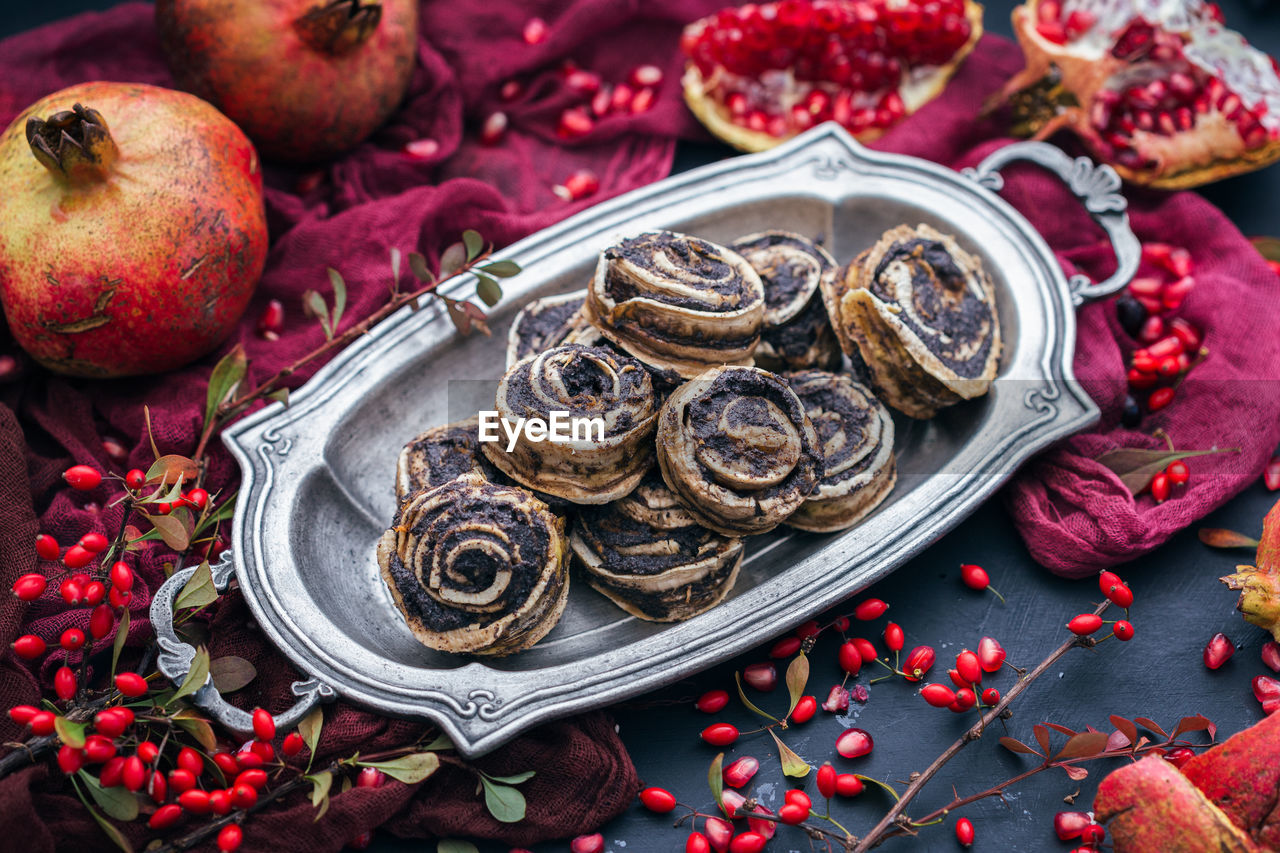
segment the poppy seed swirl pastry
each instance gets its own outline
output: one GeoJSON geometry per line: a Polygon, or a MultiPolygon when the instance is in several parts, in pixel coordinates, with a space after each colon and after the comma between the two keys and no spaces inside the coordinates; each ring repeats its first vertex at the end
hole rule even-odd
{"type": "Polygon", "coordinates": [[[397,461],[396,492],[399,502],[407,499],[415,492],[440,485],[468,472],[474,472],[492,481],[496,471],[481,452],[478,437],[478,417],[431,428],[417,436],[402,449],[397,461]]]}
{"type": "Polygon", "coordinates": [[[675,232],[663,231],[626,239],[602,252],[585,304],[585,316],[613,343],[649,366],[691,379],[713,364],[751,365],[764,314],[764,287],[757,273],[740,255],[722,246],[675,232]]]}
{"type": "Polygon", "coordinates": [[[817,368],[835,370],[842,364],[841,352],[821,297],[820,282],[822,278],[836,275],[839,267],[829,253],[815,242],[797,234],[774,230],[748,235],[733,242],[730,247],[744,257],[758,273],[764,285],[765,308],[760,342],[754,354],[756,366],[775,371],[817,368]]]}
{"type": "Polygon", "coordinates": [[[655,471],[650,473],[632,493],[613,503],[580,511],[570,535],[570,546],[585,569],[587,583],[629,613],[641,619],[660,622],[682,621],[718,605],[734,586],[742,559],[743,545],[739,538],[722,536],[702,526],[680,504],[655,471]]]}
{"type": "Polygon", "coordinates": [[[849,377],[815,370],[787,374],[783,376],[802,402],[818,436],[818,443],[824,457],[825,471],[816,491],[787,521],[788,525],[815,532],[830,532],[849,528],[869,513],[886,498],[897,481],[894,451],[894,426],[889,411],[870,391],[849,377]]]}
{"type": "Polygon", "coordinates": [[[816,488],[823,473],[823,461],[817,435],[798,397],[780,377],[756,367],[714,367],[677,389],[663,405],[658,424],[657,449],[663,480],[699,523],[721,534],[735,536],[763,533],[774,528],[799,508],[816,488]]]}
{"type": "Polygon", "coordinates": [[[504,433],[498,441],[481,441],[485,456],[503,473],[524,486],[579,504],[604,504],[624,496],[636,486],[652,463],[652,438],[658,412],[651,375],[640,362],[605,348],[568,344],[524,359],[508,370],[498,385],[495,408],[500,418],[514,425],[521,419],[540,419],[555,428],[556,417],[601,419],[603,426],[603,439],[596,430],[569,441],[534,440],[522,429],[511,451],[504,433]]]}
{"type": "Polygon", "coordinates": [[[860,254],[841,275],[823,283],[823,296],[842,347],[848,354],[857,349],[868,369],[871,383],[878,395],[891,406],[914,418],[930,418],[944,407],[985,394],[996,375],[1001,344],[994,289],[978,258],[961,249],[953,238],[923,224],[913,228],[903,225],[887,231],[874,246],[860,254]]]}
{"type": "Polygon", "coordinates": [[[530,647],[552,630],[562,613],[568,596],[567,546],[563,520],[523,489],[492,484],[472,471],[436,487],[417,492],[400,506],[390,527],[377,543],[377,557],[382,576],[415,637],[427,647],[447,652],[502,656],[530,647]]]}
{"type": "Polygon", "coordinates": [[[534,300],[526,305],[513,321],[508,334],[506,364],[508,368],[525,358],[566,343],[578,343],[589,346],[597,346],[603,337],[586,319],[582,311],[586,293],[584,289],[565,294],[550,296],[534,300]]]}

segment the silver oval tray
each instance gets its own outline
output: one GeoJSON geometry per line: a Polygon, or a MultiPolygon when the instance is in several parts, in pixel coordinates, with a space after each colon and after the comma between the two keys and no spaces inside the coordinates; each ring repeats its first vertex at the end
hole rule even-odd
{"type": "MultiPolygon", "coordinates": [[[[294,395],[288,410],[275,404],[229,428],[223,439],[241,465],[243,478],[232,535],[233,551],[214,572],[220,586],[234,573],[253,613],[275,643],[309,679],[294,686],[301,700],[288,719],[335,695],[391,715],[431,719],[440,725],[465,756],[484,753],[538,722],[605,705],[676,681],[785,631],[884,576],[956,525],[1037,450],[1095,421],[1099,413],[1071,376],[1075,331],[1073,301],[1112,292],[1132,276],[1138,253],[1114,173],[1036,142],[1009,146],[966,176],[922,160],[867,151],[839,128],[824,125],[768,153],[736,158],[682,174],[591,208],[500,253],[524,265],[490,318],[494,336],[459,338],[441,310],[398,313],[340,355],[294,395]],[[503,369],[506,326],[531,298],[581,288],[604,246],[645,229],[668,228],[722,241],[770,227],[823,236],[836,258],[844,263],[886,229],[903,222],[933,224],[982,257],[997,287],[1005,350],[998,379],[987,397],[951,408],[929,422],[898,421],[899,482],[888,501],[858,527],[839,535],[779,532],[751,539],[737,588],[723,604],[682,624],[658,625],[631,618],[576,578],[563,619],[543,642],[508,659],[480,661],[436,653],[415,642],[380,578],[373,546],[394,513],[394,463],[401,445],[424,428],[486,408],[503,369]],[[987,188],[1000,188],[999,167],[1014,159],[1032,159],[1060,173],[1116,242],[1120,271],[1103,286],[1065,279],[1050,250],[1022,216],[987,188]]],[[[197,698],[233,729],[248,729],[248,715],[225,706],[210,683],[197,698]]],[[[180,678],[190,654],[167,637],[165,670],[180,678]]],[[[190,570],[174,576],[175,591],[190,570]]],[[[458,295],[473,286],[455,281],[458,295]]]]}

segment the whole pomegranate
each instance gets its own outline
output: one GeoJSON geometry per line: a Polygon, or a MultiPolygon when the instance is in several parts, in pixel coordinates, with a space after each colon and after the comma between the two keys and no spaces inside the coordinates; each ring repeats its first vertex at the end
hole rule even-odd
{"type": "Polygon", "coordinates": [[[266,158],[305,163],[328,158],[358,145],[389,117],[404,96],[414,67],[417,33],[417,4],[412,0],[201,0],[157,0],[156,15],[165,55],[179,85],[218,106],[253,139],[266,158]]]}
{"type": "Polygon", "coordinates": [[[1078,134],[1096,158],[1109,162],[1127,181],[1168,189],[1192,187],[1264,166],[1280,158],[1280,82],[1274,61],[1224,25],[1217,5],[1197,0],[1030,0],[1014,10],[1013,23],[1027,66],[1005,87],[1021,131],[1043,138],[1064,127],[1078,134]]]}
{"type": "Polygon", "coordinates": [[[73,86],[43,98],[17,117],[0,138],[0,296],[13,338],[36,360],[59,373],[105,377],[157,372],[180,366],[213,349],[231,331],[247,305],[265,262],[267,235],[259,162],[252,144],[236,126],[209,104],[186,93],[140,84],[93,82],[73,86]]]}
{"type": "Polygon", "coordinates": [[[686,26],[680,46],[689,59],[683,81],[685,99],[696,116],[717,136],[742,150],[762,151],[823,121],[835,120],[861,140],[870,141],[938,95],[982,34],[982,7],[971,0],[781,0],[726,9],[686,26]]]}

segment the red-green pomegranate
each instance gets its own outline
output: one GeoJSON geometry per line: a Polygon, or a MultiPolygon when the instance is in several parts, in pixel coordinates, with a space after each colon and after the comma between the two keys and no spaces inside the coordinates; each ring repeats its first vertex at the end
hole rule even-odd
{"type": "Polygon", "coordinates": [[[37,361],[58,372],[80,376],[109,377],[158,372],[178,367],[210,351],[229,334],[247,305],[265,262],[267,236],[260,167],[254,147],[239,129],[211,105],[191,95],[154,86],[93,81],[73,86],[41,99],[17,117],[0,138],[0,298],[13,337],[37,361]]]}
{"type": "Polygon", "coordinates": [[[365,139],[390,116],[404,96],[414,67],[417,32],[417,3],[411,0],[157,0],[156,15],[164,51],[179,85],[218,106],[254,140],[265,158],[293,162],[317,161],[345,152],[365,139]]]}

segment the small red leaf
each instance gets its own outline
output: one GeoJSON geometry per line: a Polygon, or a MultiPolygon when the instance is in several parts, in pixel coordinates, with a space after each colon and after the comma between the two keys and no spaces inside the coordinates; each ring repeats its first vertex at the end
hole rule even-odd
{"type": "Polygon", "coordinates": [[[1033,727],[1034,735],[1041,748],[1043,754],[1047,756],[1050,750],[1050,738],[1048,730],[1044,725],[1038,724],[1033,727]]]}
{"type": "Polygon", "coordinates": [[[1015,753],[1024,754],[1041,755],[1035,749],[1011,737],[1005,737],[999,738],[999,743],[1007,749],[1015,753]]]}
{"type": "Polygon", "coordinates": [[[1148,718],[1142,717],[1136,717],[1135,722],[1167,740],[1170,737],[1167,732],[1156,723],[1148,718]]]}
{"type": "Polygon", "coordinates": [[[1129,746],[1131,742],[1127,736],[1122,731],[1116,730],[1109,735],[1106,746],[1107,751],[1116,751],[1121,750],[1129,746]]]}
{"type": "Polygon", "coordinates": [[[1082,767],[1071,765],[1064,765],[1063,768],[1072,781],[1081,781],[1088,777],[1088,770],[1082,767]]]}
{"type": "Polygon", "coordinates": [[[1096,756],[1106,748],[1108,736],[1100,732],[1082,732],[1071,737],[1055,757],[1054,760],[1064,760],[1076,758],[1096,756]]]}
{"type": "Polygon", "coordinates": [[[1137,740],[1137,729],[1134,723],[1129,719],[1116,715],[1112,715],[1108,718],[1114,727],[1126,737],[1128,743],[1132,743],[1137,740]]]}
{"type": "Polygon", "coordinates": [[[1074,736],[1077,732],[1067,727],[1057,724],[1047,722],[1043,724],[1048,728],[1052,730],[1065,735],[1069,737],[1074,736]]]}
{"type": "Polygon", "coordinates": [[[1195,715],[1182,718],[1174,730],[1173,735],[1175,738],[1179,735],[1184,733],[1198,731],[1207,731],[1214,727],[1214,724],[1207,718],[1202,715],[1195,715]]]}

